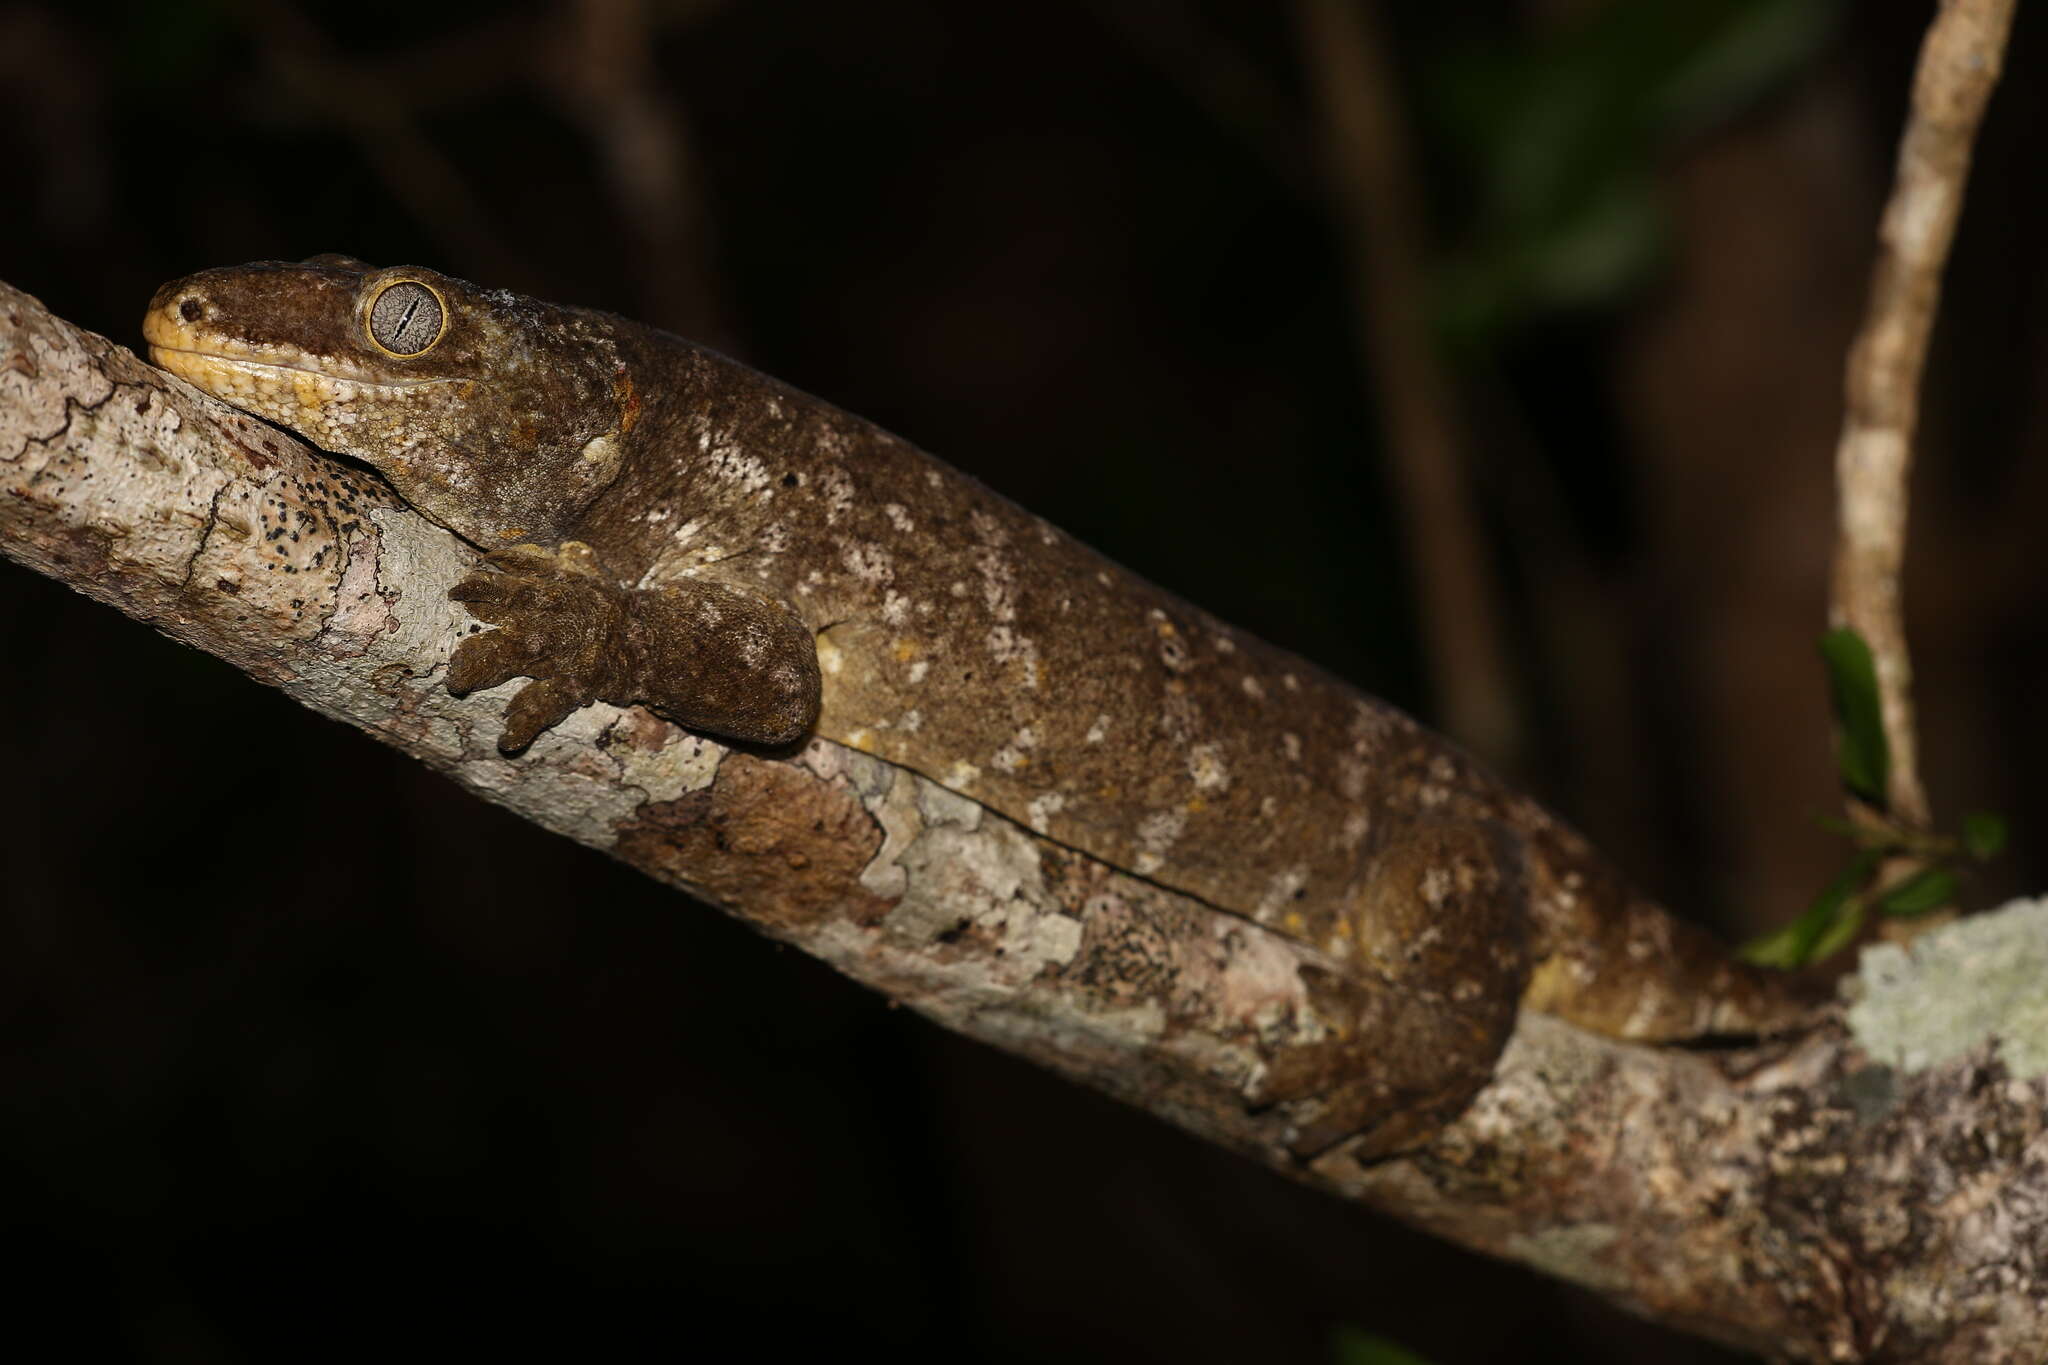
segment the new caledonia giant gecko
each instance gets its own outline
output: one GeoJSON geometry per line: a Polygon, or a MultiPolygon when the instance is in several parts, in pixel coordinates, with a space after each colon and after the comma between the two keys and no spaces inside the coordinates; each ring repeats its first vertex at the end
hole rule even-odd
{"type": "MultiPolygon", "coordinates": [[[[1616,1037],[1664,1040],[1774,1028],[1794,1017],[1793,1001],[1628,887],[1570,830],[1396,710],[1170,596],[897,437],[704,348],[623,318],[480,288],[432,271],[327,256],[208,270],[163,286],[143,326],[156,363],[219,398],[372,465],[415,509],[491,555],[452,595],[494,629],[456,642],[445,680],[456,693],[532,678],[507,706],[500,747],[512,753],[586,703],[642,704],[679,724],[730,740],[788,747],[814,732],[908,768],[1054,840],[1333,954],[1364,982],[1470,1007],[1474,1045],[1446,1058],[1443,1096],[1464,1097],[1484,1082],[1522,1004],[1616,1037]]],[[[1374,1039],[1342,1062],[1369,1073],[1374,1039]]],[[[1401,1116],[1358,1115],[1362,1127],[1401,1116]]]]}

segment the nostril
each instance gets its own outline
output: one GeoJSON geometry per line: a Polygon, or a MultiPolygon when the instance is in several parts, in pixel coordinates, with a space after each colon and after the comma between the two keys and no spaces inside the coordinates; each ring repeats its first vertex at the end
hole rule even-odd
{"type": "Polygon", "coordinates": [[[188,297],[181,302],[178,311],[183,320],[187,322],[196,322],[201,317],[203,310],[201,302],[195,298],[188,297]]]}

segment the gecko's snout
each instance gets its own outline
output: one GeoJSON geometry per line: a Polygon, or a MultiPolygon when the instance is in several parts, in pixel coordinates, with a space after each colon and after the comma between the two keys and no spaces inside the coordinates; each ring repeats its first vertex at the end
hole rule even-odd
{"type": "Polygon", "coordinates": [[[190,276],[162,285],[153,295],[142,319],[141,333],[149,348],[151,360],[160,367],[182,374],[174,358],[179,353],[209,351],[207,325],[215,320],[217,310],[203,289],[196,287],[195,277],[190,276]]]}

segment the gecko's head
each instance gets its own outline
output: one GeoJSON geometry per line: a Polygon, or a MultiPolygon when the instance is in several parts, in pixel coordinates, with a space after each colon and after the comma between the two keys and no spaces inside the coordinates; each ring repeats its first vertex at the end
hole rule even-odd
{"type": "Polygon", "coordinates": [[[414,507],[482,547],[556,538],[619,472],[622,440],[640,411],[607,315],[551,305],[413,267],[375,268],[351,258],[323,255],[302,263],[264,262],[204,271],[164,285],[152,300],[142,326],[154,362],[214,396],[294,430],[327,450],[360,457],[379,470],[414,507]]]}

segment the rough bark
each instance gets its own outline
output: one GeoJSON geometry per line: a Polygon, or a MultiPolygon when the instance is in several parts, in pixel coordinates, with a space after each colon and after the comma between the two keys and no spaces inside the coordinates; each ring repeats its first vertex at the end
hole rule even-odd
{"type": "Polygon", "coordinates": [[[822,740],[785,762],[727,750],[636,712],[593,706],[510,761],[493,744],[502,692],[449,697],[439,675],[465,619],[445,591],[470,569],[474,553],[365,476],[207,398],[0,285],[0,550],[389,743],[545,828],[600,848],[809,952],[947,1027],[1006,1048],[1336,1194],[1588,1286],[1666,1323],[1792,1359],[2034,1361],[2048,1354],[2048,1030],[2034,989],[2048,957],[2048,904],[1965,922],[1868,958],[1864,1000],[1807,1037],[1739,1051],[1622,1046],[1526,1013],[1488,1088],[1447,1128],[1410,1155],[1366,1166],[1341,1153],[1303,1164],[1288,1154],[1284,1106],[1248,1110],[1239,1097],[1263,1042],[1320,1028],[1308,950],[1035,835],[905,770],[822,740]]]}

